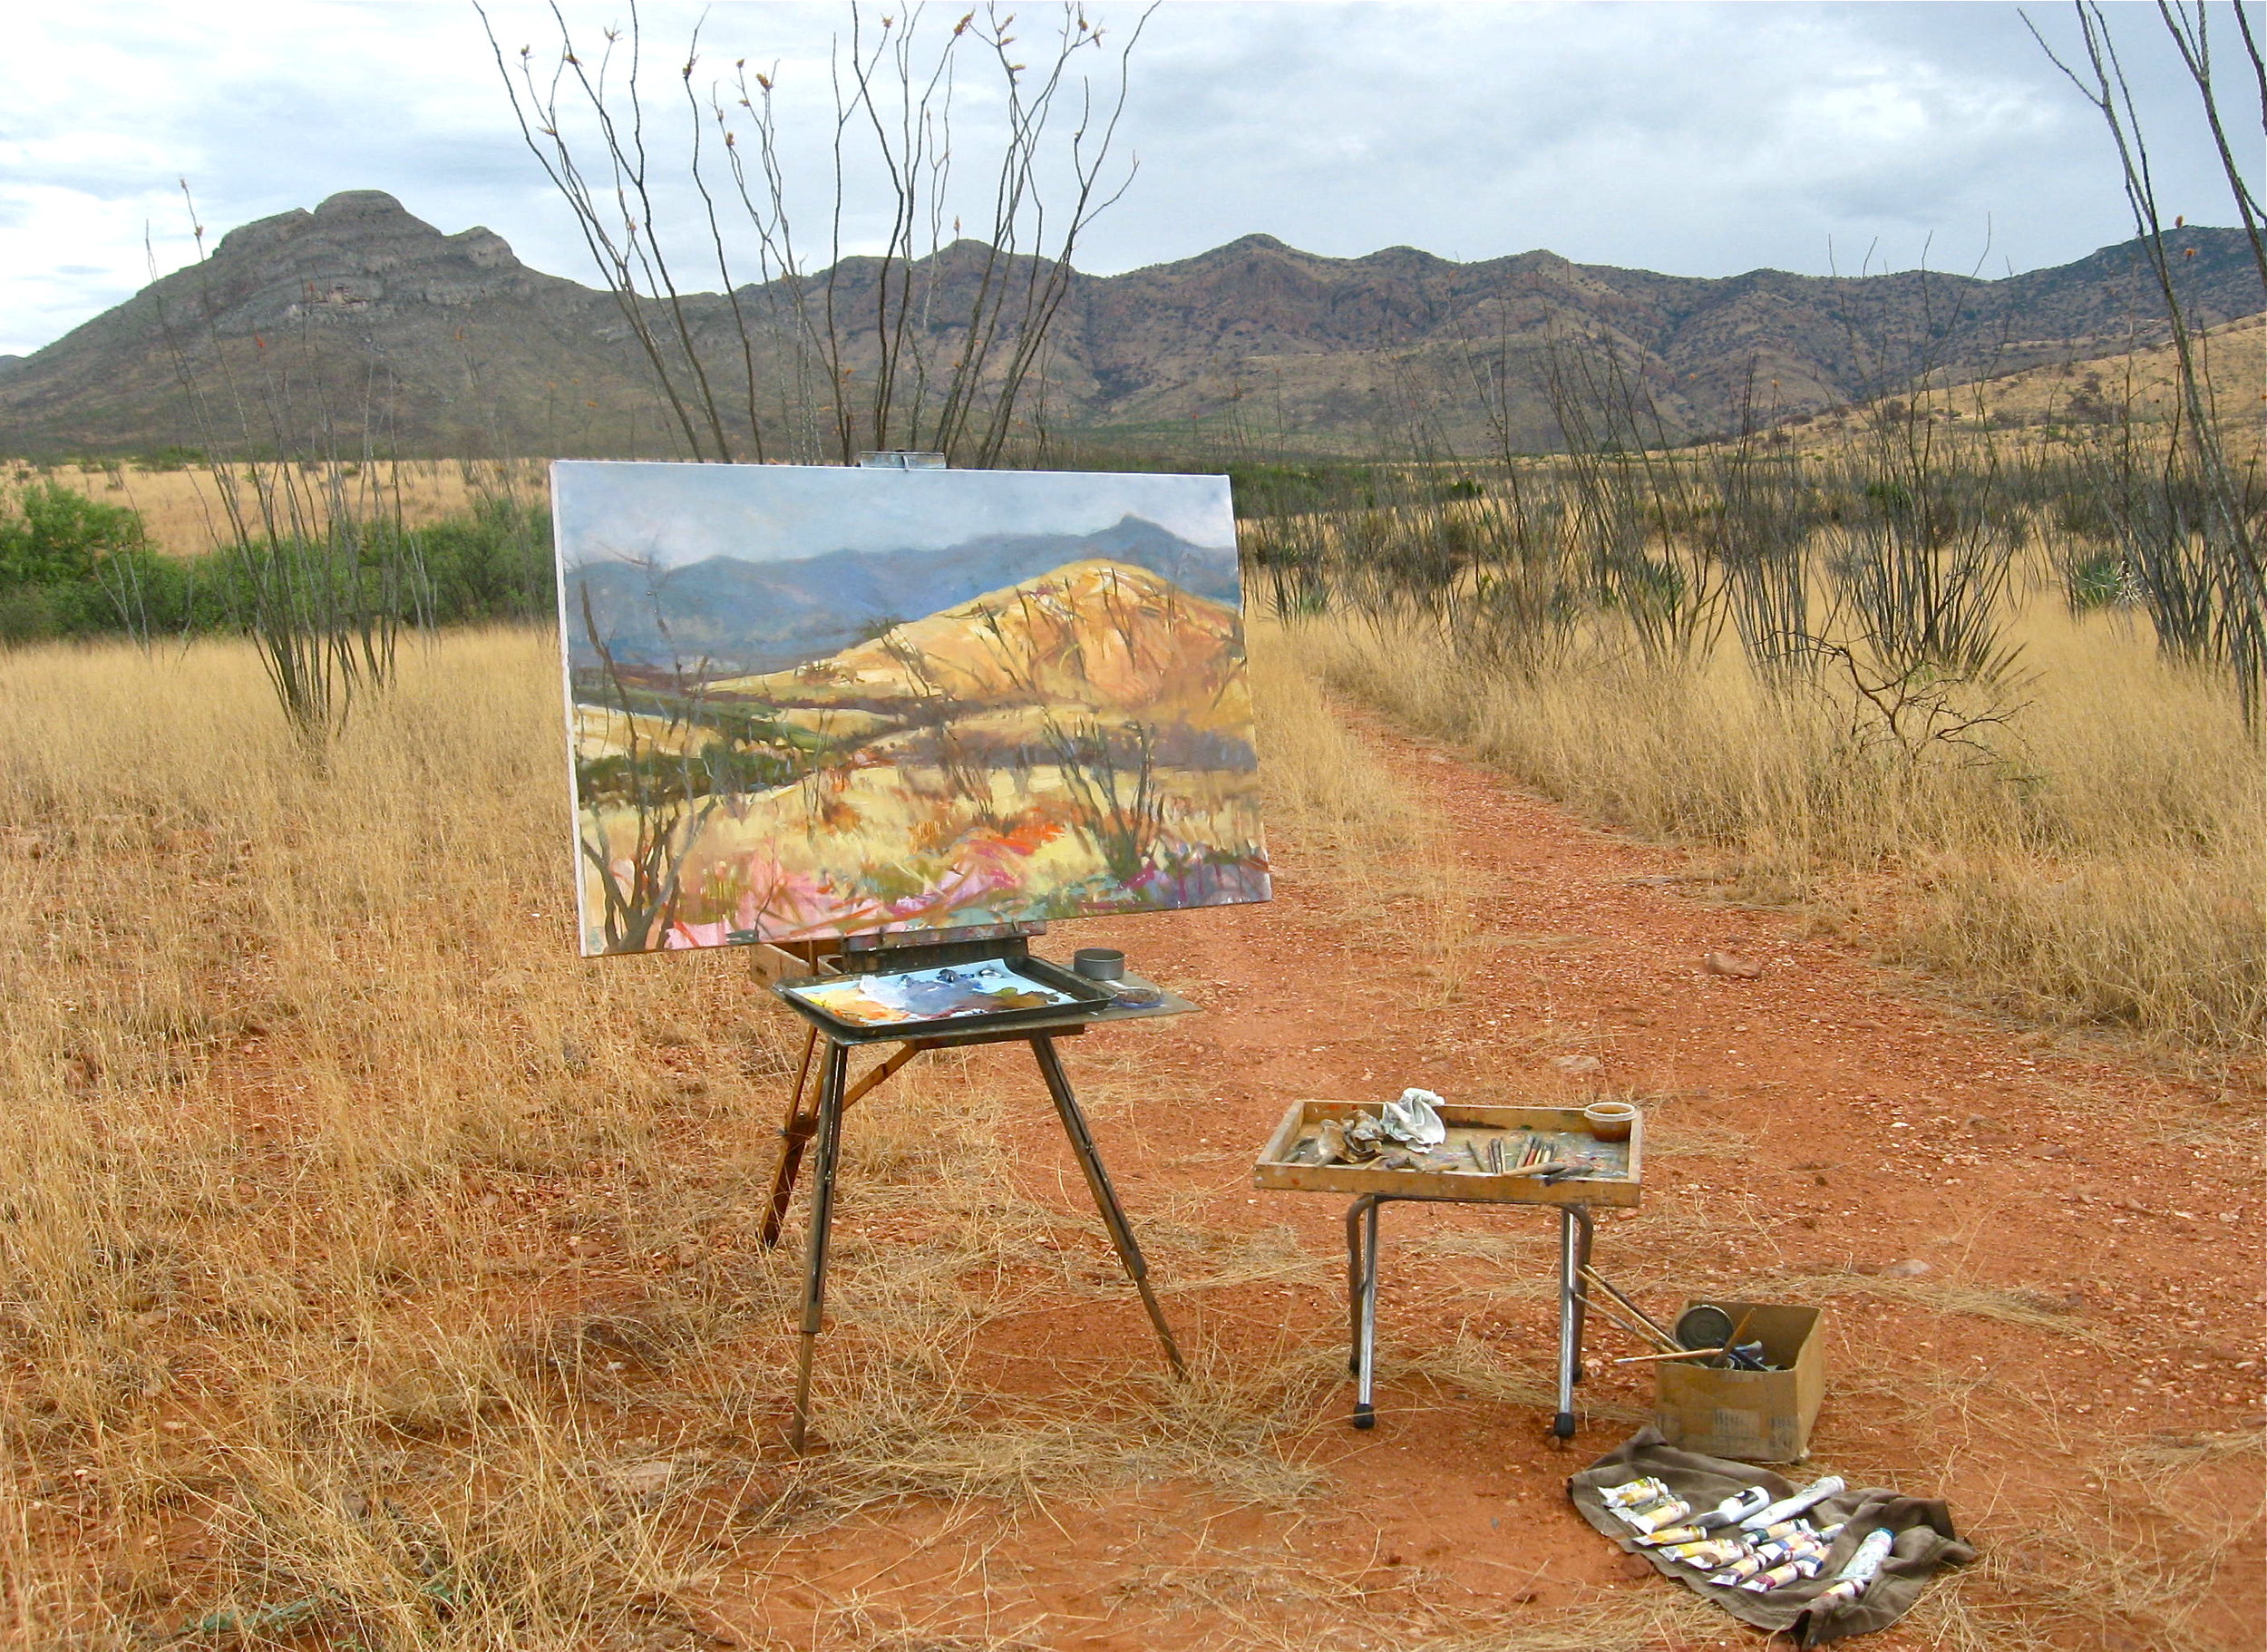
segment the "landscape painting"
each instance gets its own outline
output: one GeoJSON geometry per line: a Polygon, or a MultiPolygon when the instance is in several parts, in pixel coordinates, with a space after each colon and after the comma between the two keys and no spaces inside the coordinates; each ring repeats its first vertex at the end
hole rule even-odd
{"type": "Polygon", "coordinates": [[[1234,520],[1224,477],[562,461],[551,468],[583,952],[589,955],[953,928],[1264,900],[1270,894],[1243,646],[1234,520]]]}

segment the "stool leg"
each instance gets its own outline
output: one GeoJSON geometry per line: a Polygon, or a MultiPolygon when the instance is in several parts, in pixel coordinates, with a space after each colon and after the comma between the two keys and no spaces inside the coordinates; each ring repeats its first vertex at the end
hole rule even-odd
{"type": "Polygon", "coordinates": [[[808,1420],[811,1375],[816,1339],[822,1326],[825,1278],[833,1202],[840,1157],[842,1104],[848,1063],[848,1047],[829,1040],[826,1046],[818,1104],[818,1143],[799,1331],[796,1389],[789,1440],[791,1449],[800,1453],[803,1448],[808,1420]]]}
{"type": "Polygon", "coordinates": [[[1378,1211],[1381,1200],[1375,1195],[1366,1197],[1362,1218],[1362,1257],[1357,1298],[1356,1373],[1357,1393],[1352,1425],[1360,1429],[1372,1428],[1375,1422],[1374,1391],[1377,1305],[1379,1262],[1378,1211]]]}
{"type": "Polygon", "coordinates": [[[1560,1307],[1561,1311],[1557,1411],[1552,1433],[1559,1439],[1571,1439],[1575,1431],[1573,1387],[1579,1377],[1583,1306],[1580,1288],[1581,1270],[1588,1262],[1591,1224],[1587,1208],[1578,1205],[1561,1206],[1560,1307]]]}
{"type": "Polygon", "coordinates": [[[1363,1269],[1362,1218],[1367,1209],[1374,1202],[1374,1195],[1362,1195],[1349,1204],[1346,1218],[1347,1268],[1347,1297],[1348,1317],[1348,1376],[1358,1375],[1362,1322],[1361,1301],[1363,1269]]]}

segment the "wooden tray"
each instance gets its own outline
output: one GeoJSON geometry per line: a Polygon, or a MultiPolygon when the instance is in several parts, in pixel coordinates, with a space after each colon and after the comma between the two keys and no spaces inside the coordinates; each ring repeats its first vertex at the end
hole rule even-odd
{"type": "Polygon", "coordinates": [[[1628,1142],[1601,1142],[1591,1134],[1580,1107],[1500,1106],[1446,1104],[1438,1110],[1449,1131],[1449,1144],[1475,1139],[1484,1154],[1486,1139],[1532,1131],[1555,1132],[1579,1139],[1569,1145],[1614,1160],[1626,1149],[1626,1173],[1578,1173],[1548,1185],[1535,1177],[1496,1176],[1475,1171],[1386,1170],[1341,1162],[1326,1165],[1295,1162],[1292,1155],[1312,1140],[1325,1119],[1349,1120],[1362,1112],[1377,1113],[1383,1104],[1309,1100],[1293,1103],[1262,1151],[1254,1170],[1254,1186],[1268,1189],[1551,1205],[1577,1203],[1612,1207],[1636,1206],[1641,1196],[1642,1116],[1633,1120],[1628,1142]]]}

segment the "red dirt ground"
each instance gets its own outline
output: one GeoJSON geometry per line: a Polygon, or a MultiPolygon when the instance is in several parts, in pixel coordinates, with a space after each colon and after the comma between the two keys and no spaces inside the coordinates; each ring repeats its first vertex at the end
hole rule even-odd
{"type": "MultiPolygon", "coordinates": [[[[1042,945],[1122,944],[1137,969],[1200,1000],[1208,1014],[1103,1030],[1064,1046],[1073,1074],[1106,1049],[1149,1102],[1097,1109],[1096,1133],[1136,1227],[1168,1198],[1206,1192],[1215,1226],[1289,1227],[1326,1264],[1341,1255],[1341,1200],[1252,1190],[1250,1161],[1291,1099],[1384,1099],[1414,1084],[1471,1102],[1610,1089],[1651,1104],[1644,1212],[1601,1222],[1596,1262],[1665,1311],[1760,1270],[1851,1281],[1829,1304],[1828,1395],[1813,1448],[1820,1463],[1943,1499],[1981,1550],[2022,1542],[2050,1503],[2117,1497],[2082,1475],[2104,1449],[2153,1439],[2176,1445],[2259,1426],[2262,1185],[2249,1136],[2254,1097],[2092,1046],[1992,1023],[1838,941],[1806,935],[1800,915],[1726,905],[1682,852],[1609,837],[1421,742],[1377,735],[1386,760],[1449,828],[1479,938],[1451,1008],[1398,953],[1382,972],[1332,900],[1288,876],[1273,905],[1075,928],[1042,945]],[[1931,1308],[1924,1290],[1951,1282],[2014,1293],[2047,1317],[2042,1326],[1931,1308]],[[1910,1299],[1866,1285],[1884,1265],[1927,1262],[1910,1299]],[[1753,981],[1703,971],[1715,951],[1762,963],[1753,981]],[[1550,1055],[1595,1054],[1600,1072],[1568,1079],[1550,1055]]],[[[810,1646],[821,1611],[854,1595],[890,1610],[1012,1645],[1114,1652],[1183,1646],[1402,1644],[1415,1608],[1511,1633],[1563,1609],[1674,1586],[1632,1575],[1563,1501],[1563,1477],[1628,1435],[1653,1380],[1609,1369],[1581,1389],[1620,1416],[1589,1415],[1571,1450],[1552,1449],[1543,1412],[1395,1372],[1464,1327],[1524,1378],[1544,1380],[1552,1356],[1549,1303],[1537,1297],[1474,1315],[1409,1242],[1457,1230],[1525,1236],[1541,1282],[1552,1224],[1543,1213],[1396,1207],[1386,1211],[1379,1426],[1367,1434],[1345,1427],[1343,1389],[1307,1440],[1337,1487],[1293,1512],[1192,1505],[1186,1492],[1147,1491],[1060,1526],[1044,1513],[910,1506],[814,1533],[751,1539],[742,1563],[768,1570],[784,1561],[809,1582],[753,1600],[717,1579],[717,1636],[810,1646]]],[[[1343,1348],[1344,1304],[1328,1265],[1309,1283],[1177,1291],[1161,1266],[1167,1311],[1190,1341],[1267,1358],[1296,1347],[1343,1348]]],[[[1156,1358],[1133,1295],[1033,1316],[987,1341],[995,1382],[1071,1393],[1079,1369],[1156,1358]]],[[[1030,1098],[1015,1144],[1036,1195],[1073,1210],[1085,1200],[1028,1065],[988,1054],[1030,1098]]],[[[2258,1646],[2259,1570],[2243,1564],[2212,1638],[2258,1646]]],[[[2066,1645],[2140,1647],[2131,1630],[2070,1620],[2066,1645]]],[[[1912,1621],[1868,1643],[1888,1652],[1941,1643],[1912,1621]]],[[[1618,1330],[1592,1322],[1591,1356],[1639,1352],[1618,1330]]],[[[1729,1618],[1702,1646],[1756,1639],[1729,1618]]],[[[855,1233],[860,1201],[847,1186],[840,1220],[855,1233]]],[[[1980,1567],[1957,1586],[1993,1599],[1980,1567]]]]}

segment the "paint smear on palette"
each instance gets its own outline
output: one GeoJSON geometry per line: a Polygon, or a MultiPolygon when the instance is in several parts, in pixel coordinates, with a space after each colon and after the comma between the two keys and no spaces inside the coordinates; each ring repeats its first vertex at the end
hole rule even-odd
{"type": "Polygon", "coordinates": [[[577,462],[552,466],[583,950],[598,954],[969,928],[1268,899],[1270,890],[1244,658],[1232,510],[1224,477],[577,462]]]}
{"type": "Polygon", "coordinates": [[[1020,976],[997,960],[978,964],[949,967],[890,975],[871,975],[783,989],[793,996],[844,1022],[861,1026],[948,1019],[957,1016],[1070,1006],[1077,1002],[1069,995],[1020,976]]]}

